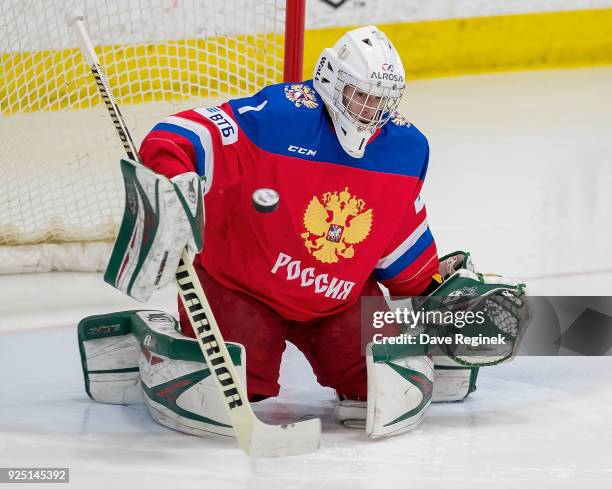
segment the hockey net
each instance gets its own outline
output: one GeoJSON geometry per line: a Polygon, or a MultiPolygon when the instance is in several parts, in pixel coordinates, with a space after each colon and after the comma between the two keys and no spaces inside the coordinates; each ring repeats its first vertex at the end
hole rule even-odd
{"type": "Polygon", "coordinates": [[[125,154],[98,93],[91,73],[64,18],[67,11],[77,7],[83,14],[97,52],[136,143],[163,117],[186,108],[214,103],[233,96],[251,94],[266,85],[301,75],[301,45],[303,33],[303,0],[45,0],[5,0],[0,3],[0,147],[0,273],[59,270],[103,271],[119,226],[123,207],[123,188],[118,161],[125,154]]]}

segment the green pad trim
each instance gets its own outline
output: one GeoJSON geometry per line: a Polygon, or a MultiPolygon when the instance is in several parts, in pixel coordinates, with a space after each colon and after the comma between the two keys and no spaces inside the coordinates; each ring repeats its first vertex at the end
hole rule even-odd
{"type": "Polygon", "coordinates": [[[433,383],[423,374],[415,370],[403,367],[391,362],[386,362],[388,366],[409,382],[420,390],[422,394],[422,399],[419,405],[393,420],[383,425],[386,427],[405,420],[413,416],[419,412],[431,401],[433,390],[433,383]]]}
{"type": "MultiPolygon", "coordinates": [[[[132,332],[136,337],[141,345],[146,341],[146,348],[152,352],[173,359],[199,362],[206,363],[203,354],[199,345],[195,339],[185,338],[177,338],[165,335],[151,329],[146,322],[137,315],[135,313],[132,318],[132,332]]],[[[234,365],[241,365],[241,359],[242,347],[236,344],[226,343],[229,354],[234,365]]],[[[148,311],[152,313],[163,314],[175,321],[173,317],[157,311],[148,311]]]]}
{"type": "Polygon", "coordinates": [[[180,189],[175,183],[173,183],[176,193],[181,204],[188,219],[194,239],[195,245],[197,249],[202,249],[203,245],[204,227],[204,221],[203,216],[204,212],[203,208],[202,189],[202,183],[200,179],[196,180],[198,186],[197,190],[190,187],[189,192],[193,192],[196,200],[196,212],[194,216],[192,216],[191,210],[180,189]]]}
{"type": "Polygon", "coordinates": [[[144,216],[144,227],[146,231],[143,236],[137,262],[128,286],[127,292],[130,296],[133,285],[143,265],[152,246],[159,224],[159,181],[155,181],[155,210],[150,202],[136,175],[136,163],[122,158],[121,165],[125,189],[125,204],[123,217],[119,232],[104,277],[104,281],[116,288],[117,279],[136,224],[138,217],[139,203],[138,194],[142,197],[144,216]]]}
{"type": "Polygon", "coordinates": [[[113,373],[123,373],[138,372],[140,368],[136,367],[132,367],[130,368],[113,369],[105,370],[91,370],[90,369],[89,374],[113,373]]]}
{"type": "Polygon", "coordinates": [[[201,381],[210,376],[210,370],[207,368],[182,376],[154,387],[148,387],[141,381],[142,388],[148,398],[185,418],[221,427],[232,428],[232,426],[227,424],[216,421],[211,418],[205,417],[186,410],[182,408],[176,403],[181,394],[201,381]]]}
{"type": "Polygon", "coordinates": [[[123,217],[122,221],[109,262],[104,275],[104,281],[116,288],[117,278],[137,220],[138,212],[138,203],[137,192],[133,182],[135,179],[135,167],[122,158],[120,163],[124,181],[125,195],[125,203],[123,217]]]}
{"type": "Polygon", "coordinates": [[[480,367],[471,367],[470,383],[469,384],[468,392],[464,398],[465,399],[471,393],[477,390],[477,388],[476,384],[479,371],[480,367]]]}

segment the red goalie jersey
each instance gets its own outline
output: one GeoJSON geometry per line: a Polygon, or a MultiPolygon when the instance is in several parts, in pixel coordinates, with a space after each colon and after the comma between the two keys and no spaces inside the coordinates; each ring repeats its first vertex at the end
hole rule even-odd
{"type": "Polygon", "coordinates": [[[205,232],[204,251],[197,258],[212,277],[228,288],[242,291],[260,300],[288,319],[303,321],[341,312],[355,303],[366,280],[372,274],[395,295],[418,295],[428,287],[438,267],[436,247],[428,225],[420,192],[427,169],[429,150],[426,137],[397,113],[370,141],[362,159],[351,158],[340,146],[323,104],[309,81],[299,84],[281,84],[269,86],[251,97],[232,100],[218,107],[192,109],[167,118],[152,129],[141,146],[140,155],[146,166],[170,178],[185,171],[197,171],[205,183],[205,232]],[[252,204],[252,193],[259,188],[273,188],[280,193],[280,207],[273,213],[257,213],[252,204]]]}

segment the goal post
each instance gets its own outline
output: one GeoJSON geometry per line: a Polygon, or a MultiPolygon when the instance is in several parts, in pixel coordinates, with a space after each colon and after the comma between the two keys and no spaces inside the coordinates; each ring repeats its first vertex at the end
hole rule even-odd
{"type": "Polygon", "coordinates": [[[137,145],[152,126],[166,115],[194,106],[213,104],[231,97],[251,94],[268,84],[301,79],[305,0],[48,0],[41,2],[6,0],[0,3],[0,167],[0,273],[58,270],[103,271],[120,223],[124,196],[118,161],[124,152],[106,115],[93,80],[63,15],[74,7],[84,12],[91,37],[137,145]]]}
{"type": "Polygon", "coordinates": [[[305,0],[293,0],[287,2],[285,27],[287,35],[285,37],[284,66],[283,78],[285,82],[301,81],[302,77],[304,40],[305,12],[305,0]]]}

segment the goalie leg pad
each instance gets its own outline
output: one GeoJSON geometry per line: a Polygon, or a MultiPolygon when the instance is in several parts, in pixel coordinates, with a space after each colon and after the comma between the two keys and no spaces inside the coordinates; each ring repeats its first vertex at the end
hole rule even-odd
{"type": "MultiPolygon", "coordinates": [[[[169,321],[163,321],[163,317],[152,318],[150,314],[138,313],[133,323],[134,333],[141,343],[142,351],[139,364],[145,403],[153,419],[159,423],[173,429],[190,434],[200,436],[211,434],[234,436],[232,425],[225,407],[225,402],[218,390],[198,344],[195,339],[185,337],[176,330],[176,321],[168,316],[169,321]]],[[[243,346],[235,343],[226,343],[241,382],[246,386],[245,351],[243,346]]]]}
{"type": "MultiPolygon", "coordinates": [[[[434,357],[434,377],[432,403],[462,401],[470,394],[476,390],[476,384],[479,367],[461,367],[447,357],[434,357]]],[[[340,398],[336,406],[335,411],[336,419],[347,428],[365,428],[367,413],[367,402],[340,398]]]]}
{"type": "Polygon", "coordinates": [[[431,402],[432,397],[434,368],[432,358],[425,354],[426,347],[419,345],[408,347],[403,345],[399,348],[394,348],[387,344],[377,344],[369,343],[366,358],[368,377],[368,394],[366,432],[369,437],[373,438],[396,435],[413,429],[419,424],[431,402]],[[418,348],[419,352],[411,351],[418,348]]]}
{"type": "Polygon", "coordinates": [[[434,381],[432,402],[444,402],[463,401],[468,395],[476,390],[476,383],[479,367],[462,367],[457,365],[454,361],[447,357],[437,355],[434,359],[434,381]]]}
{"type": "Polygon", "coordinates": [[[125,311],[109,314],[90,316],[79,322],[78,329],[78,339],[80,356],[86,391],[90,398],[98,402],[114,404],[130,404],[143,402],[140,384],[139,363],[140,346],[137,340],[131,332],[131,318],[135,311],[125,311]]]}
{"type": "MultiPolygon", "coordinates": [[[[123,404],[137,399],[144,401],[153,419],[164,426],[189,434],[201,436],[210,433],[233,437],[233,429],[225,408],[225,403],[216,386],[196,339],[184,337],[178,330],[177,320],[162,311],[129,311],[86,318],[79,324],[79,341],[88,394],[95,400],[123,404]],[[135,377],[130,379],[130,383],[120,382],[114,376],[120,365],[130,365],[130,371],[136,370],[135,377]],[[98,367],[101,363],[98,357],[104,359],[106,371],[94,371],[91,365],[98,367]],[[93,382],[91,373],[104,376],[93,382]],[[106,351],[103,355],[95,354],[101,350],[106,351]]],[[[227,342],[227,347],[240,379],[246,386],[245,351],[241,344],[227,342]]]]}

